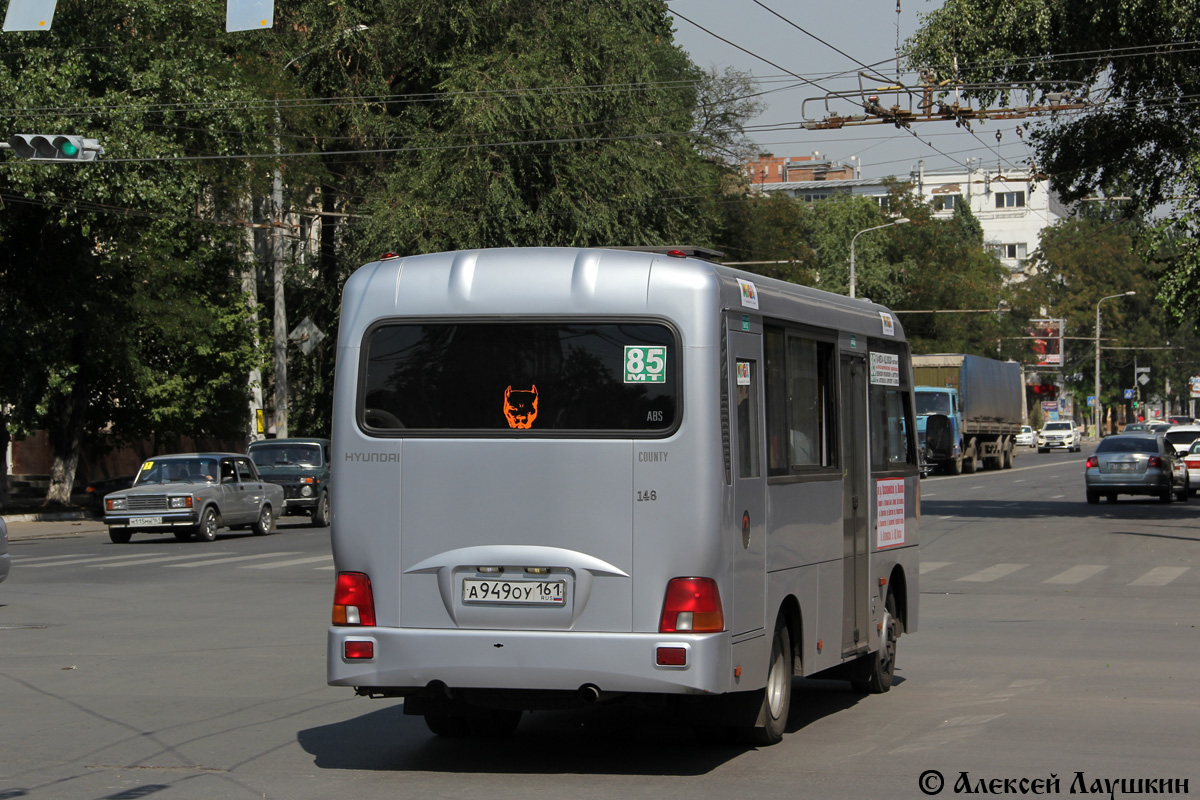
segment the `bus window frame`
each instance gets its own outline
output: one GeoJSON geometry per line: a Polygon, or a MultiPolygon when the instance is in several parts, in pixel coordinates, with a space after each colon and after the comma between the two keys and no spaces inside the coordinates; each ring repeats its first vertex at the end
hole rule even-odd
{"type": "MultiPolygon", "coordinates": [[[[867,438],[869,467],[871,475],[882,477],[906,477],[919,475],[917,446],[915,405],[913,394],[913,374],[901,372],[899,386],[895,387],[868,383],[867,392],[867,411],[868,425],[867,438]],[[883,390],[885,397],[889,390],[899,394],[906,414],[906,428],[905,432],[907,459],[903,464],[877,464],[875,443],[877,435],[887,435],[876,430],[874,413],[875,409],[874,394],[877,389],[883,390]]],[[[889,341],[871,337],[867,341],[868,352],[884,353],[897,356],[902,364],[911,364],[911,354],[907,342],[889,341]]]]}
{"type": "MultiPolygon", "coordinates": [[[[788,466],[789,472],[772,474],[768,456],[767,485],[815,482],[840,481],[842,477],[841,427],[843,416],[840,393],[839,330],[808,325],[778,318],[763,318],[763,363],[762,370],[764,422],[768,441],[763,444],[768,447],[772,430],[772,387],[769,339],[770,330],[782,331],[784,367],[786,371],[789,338],[793,337],[815,342],[819,347],[818,353],[821,357],[817,366],[826,370],[826,393],[823,406],[828,415],[825,421],[825,437],[835,450],[829,465],[788,466]]],[[[787,429],[787,414],[785,405],[784,419],[774,423],[783,425],[782,431],[787,429]]],[[[787,374],[783,375],[785,403],[787,374]]]]}
{"type": "Polygon", "coordinates": [[[364,331],[358,347],[360,353],[354,400],[354,415],[357,428],[366,436],[380,440],[417,438],[450,439],[621,439],[653,440],[670,438],[679,431],[684,416],[685,392],[684,372],[686,368],[683,340],[678,326],[669,319],[659,316],[623,316],[521,315],[505,314],[500,315],[466,316],[444,315],[392,316],[375,319],[364,331]],[[676,403],[673,423],[665,428],[638,431],[622,429],[564,430],[540,430],[484,429],[375,428],[366,424],[366,397],[371,337],[380,329],[400,325],[435,325],[503,324],[501,323],[583,325],[657,324],[666,328],[672,337],[675,350],[674,390],[676,403]]]}

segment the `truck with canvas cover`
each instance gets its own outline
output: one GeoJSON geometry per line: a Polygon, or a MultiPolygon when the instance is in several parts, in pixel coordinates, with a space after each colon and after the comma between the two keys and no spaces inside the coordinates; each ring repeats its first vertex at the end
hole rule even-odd
{"type": "Polygon", "coordinates": [[[974,473],[980,463],[987,469],[1012,468],[1015,437],[1021,432],[1023,388],[1020,365],[972,355],[958,354],[913,355],[918,436],[928,464],[948,474],[974,473]]]}

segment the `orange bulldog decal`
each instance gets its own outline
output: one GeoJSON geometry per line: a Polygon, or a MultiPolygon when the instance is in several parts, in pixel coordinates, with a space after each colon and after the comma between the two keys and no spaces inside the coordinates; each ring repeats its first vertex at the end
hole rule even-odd
{"type": "Polygon", "coordinates": [[[536,385],[527,390],[515,390],[510,386],[505,389],[503,410],[510,429],[530,429],[538,413],[538,395],[536,385]]]}

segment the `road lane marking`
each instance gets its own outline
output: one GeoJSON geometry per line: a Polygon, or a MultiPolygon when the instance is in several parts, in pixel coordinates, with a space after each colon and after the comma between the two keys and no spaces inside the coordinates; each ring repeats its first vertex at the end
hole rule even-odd
{"type": "MultiPolygon", "coordinates": [[[[80,564],[94,564],[94,562],[104,562],[134,559],[139,560],[152,557],[155,553],[149,552],[142,554],[132,554],[128,553],[118,556],[90,557],[76,558],[72,560],[48,563],[30,564],[28,568],[44,568],[80,564]]],[[[25,566],[23,561],[21,566],[25,566]]]]}
{"type": "Polygon", "coordinates": [[[294,559],[277,562],[273,562],[265,564],[245,565],[238,568],[245,569],[273,569],[282,567],[327,561],[334,559],[331,554],[326,556],[322,556],[294,559]]]}
{"type": "Polygon", "coordinates": [[[1157,567],[1149,571],[1133,581],[1128,585],[1133,586],[1164,586],[1179,577],[1189,569],[1188,567],[1157,567]]]}
{"type": "Polygon", "coordinates": [[[1107,565],[1076,565],[1044,581],[1045,584],[1077,584],[1098,574],[1108,568],[1107,565]]]}
{"type": "Polygon", "coordinates": [[[42,562],[65,559],[77,559],[85,556],[78,553],[72,553],[70,554],[63,554],[51,556],[46,556],[27,558],[21,556],[20,560],[21,566],[30,566],[34,562],[42,562]]]}
{"type": "Polygon", "coordinates": [[[956,579],[958,581],[983,582],[988,582],[993,581],[1011,574],[1028,566],[1028,564],[1005,564],[1003,563],[994,565],[967,576],[956,579]]]}
{"type": "Polygon", "coordinates": [[[181,560],[192,559],[206,555],[226,555],[226,553],[193,553],[188,555],[155,557],[132,560],[120,561],[113,563],[100,563],[88,565],[91,568],[100,568],[121,567],[181,560]]]}
{"type": "Polygon", "coordinates": [[[268,553],[212,559],[181,564],[171,564],[166,566],[173,568],[190,568],[220,564],[275,557],[294,555],[300,551],[280,551],[268,553]]]}
{"type": "Polygon", "coordinates": [[[923,575],[934,570],[939,569],[954,562],[921,561],[920,565],[919,574],[923,575]]]}

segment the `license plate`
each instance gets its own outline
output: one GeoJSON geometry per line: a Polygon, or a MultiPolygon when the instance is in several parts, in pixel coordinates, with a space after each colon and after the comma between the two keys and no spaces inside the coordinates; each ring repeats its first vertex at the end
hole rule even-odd
{"type": "Polygon", "coordinates": [[[1136,465],[1131,463],[1115,463],[1110,465],[1110,471],[1127,472],[1135,471],[1136,465]]]}
{"type": "Polygon", "coordinates": [[[464,579],[462,599],[464,603],[489,603],[562,606],[565,602],[566,587],[564,581],[484,580],[477,579],[464,579]]]}
{"type": "Polygon", "coordinates": [[[139,517],[131,518],[129,522],[130,526],[143,526],[162,525],[162,517],[158,517],[139,517]]]}

